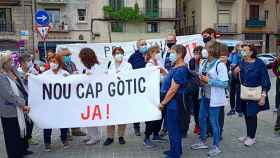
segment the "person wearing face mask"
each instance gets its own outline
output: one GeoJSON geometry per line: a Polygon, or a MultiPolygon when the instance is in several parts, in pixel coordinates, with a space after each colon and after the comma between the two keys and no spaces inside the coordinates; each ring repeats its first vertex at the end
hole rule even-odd
{"type": "MultiPolygon", "coordinates": [[[[164,119],[161,119],[159,120],[145,122],[146,126],[145,131],[145,136],[144,141],[143,143],[146,148],[151,148],[155,147],[154,143],[150,140],[150,137],[153,133],[153,141],[162,142],[166,142],[166,140],[161,137],[160,138],[159,132],[160,132],[163,120],[164,119]]],[[[148,51],[148,52],[145,57],[146,65],[146,67],[158,67],[160,70],[161,77],[166,75],[166,70],[160,66],[160,63],[156,57],[157,57],[157,54],[160,54],[160,50],[159,46],[155,45],[156,46],[151,46],[148,51]]],[[[164,116],[162,117],[164,118],[164,116]]]]}
{"type": "MultiPolygon", "coordinates": [[[[145,50],[142,48],[147,45],[145,40],[143,39],[139,39],[136,44],[137,48],[137,50],[129,57],[128,61],[132,66],[133,69],[137,69],[144,68],[146,64],[144,56],[146,56],[143,54],[146,54],[145,50]],[[141,48],[141,52],[140,50],[141,48]]],[[[140,127],[140,123],[134,123],[134,131],[136,136],[141,136],[140,127]]]]}
{"type": "Polygon", "coordinates": [[[174,34],[170,34],[167,36],[166,43],[167,48],[164,49],[161,53],[160,58],[160,62],[163,67],[164,65],[164,67],[168,72],[172,67],[172,66],[171,62],[169,58],[170,58],[170,51],[173,45],[175,45],[177,41],[176,39],[176,35],[174,34]]]}
{"type": "Polygon", "coordinates": [[[12,65],[11,53],[7,52],[2,52],[0,55],[0,90],[1,88],[0,97],[0,114],[4,137],[6,150],[8,158],[22,158],[26,155],[32,154],[33,152],[27,150],[28,148],[28,144],[26,134],[26,124],[24,115],[30,111],[30,107],[27,106],[27,93],[23,83],[17,72],[12,65]]]}
{"type": "MultiPolygon", "coordinates": [[[[63,76],[65,77],[69,75],[69,73],[63,69],[64,64],[62,59],[63,59],[61,55],[55,54],[49,61],[50,69],[43,73],[42,75],[46,77],[49,77],[53,75],[63,76]]],[[[44,137],[45,151],[50,152],[51,150],[51,139],[52,129],[44,129],[44,137]]],[[[64,150],[65,149],[69,148],[69,143],[67,139],[68,128],[61,128],[60,130],[61,134],[61,138],[60,136],[63,146],[64,150]]]]}
{"type": "Polygon", "coordinates": [[[220,114],[221,109],[227,104],[227,100],[225,90],[228,86],[228,81],[229,81],[228,77],[227,68],[225,64],[219,60],[220,56],[220,43],[213,41],[207,43],[206,47],[208,51],[208,57],[206,61],[201,64],[199,74],[200,72],[200,79],[202,86],[201,90],[200,109],[199,115],[200,135],[200,139],[199,143],[193,145],[190,147],[194,150],[204,149],[208,149],[208,145],[206,144],[207,136],[207,119],[209,118],[213,135],[213,145],[210,149],[207,155],[211,157],[219,155],[221,152],[219,146],[221,138],[221,129],[219,120],[220,114]]]}
{"type": "MultiPolygon", "coordinates": [[[[236,107],[237,109],[239,106],[239,101],[237,99],[237,92],[240,86],[239,80],[237,76],[233,75],[235,74],[231,72],[235,71],[234,70],[239,64],[241,60],[241,53],[242,49],[241,47],[241,43],[240,43],[236,45],[233,51],[230,55],[229,57],[230,69],[230,103],[231,109],[227,114],[228,116],[235,115],[236,111],[236,107]]],[[[238,114],[241,116],[242,116],[242,114],[238,114]]]]}
{"type": "MultiPolygon", "coordinates": [[[[199,124],[199,111],[200,107],[199,100],[199,86],[195,87],[193,87],[193,91],[191,95],[192,95],[193,105],[193,111],[195,123],[194,133],[198,135],[199,135],[200,131],[199,124]]],[[[195,75],[199,75],[199,71],[200,65],[203,61],[202,57],[202,53],[203,47],[201,46],[197,46],[193,51],[194,56],[189,62],[189,67],[190,71],[192,71],[195,75]]]]}
{"type": "Polygon", "coordinates": [[[187,82],[187,78],[188,70],[187,66],[185,64],[184,59],[186,55],[186,48],[182,45],[174,45],[171,49],[170,55],[171,63],[173,67],[168,73],[164,79],[160,91],[163,98],[159,106],[161,111],[166,108],[166,114],[168,134],[170,142],[170,150],[164,152],[165,155],[167,155],[167,158],[180,158],[182,154],[182,133],[184,130],[186,124],[185,111],[184,96],[185,90],[185,86],[187,82]]]}
{"type": "MultiPolygon", "coordinates": [[[[113,49],[112,54],[113,60],[108,62],[106,69],[106,73],[113,74],[117,74],[121,72],[128,72],[132,70],[133,69],[131,65],[132,64],[130,64],[124,60],[124,51],[121,47],[117,47],[113,49]]],[[[111,126],[107,126],[107,138],[104,143],[104,146],[108,146],[112,144],[114,141],[115,129],[115,125],[111,126]]],[[[123,124],[121,125],[117,125],[118,128],[119,144],[123,145],[126,143],[124,137],[125,132],[127,124],[123,124]]]]}
{"type": "Polygon", "coordinates": [[[240,83],[243,87],[261,87],[260,91],[256,89],[255,93],[259,92],[259,98],[250,98],[242,99],[241,96],[242,92],[244,95],[244,88],[240,90],[241,92],[237,95],[240,99],[240,109],[245,117],[245,121],[247,130],[247,135],[238,139],[246,146],[249,147],[256,143],[256,137],[258,114],[259,112],[269,110],[269,101],[267,95],[271,87],[271,84],[268,72],[264,62],[256,57],[257,53],[253,45],[243,44],[243,50],[241,54],[242,55],[242,59],[238,67],[235,68],[234,73],[239,77],[240,83]]]}
{"type": "MultiPolygon", "coordinates": [[[[66,48],[62,48],[58,54],[63,58],[64,65],[63,69],[69,73],[70,74],[78,74],[78,72],[75,64],[71,59],[71,53],[69,49],[65,47],[66,48]]],[[[82,128],[71,128],[71,133],[69,129],[68,138],[69,140],[73,140],[72,136],[86,136],[86,134],[80,129],[82,128]]]]}

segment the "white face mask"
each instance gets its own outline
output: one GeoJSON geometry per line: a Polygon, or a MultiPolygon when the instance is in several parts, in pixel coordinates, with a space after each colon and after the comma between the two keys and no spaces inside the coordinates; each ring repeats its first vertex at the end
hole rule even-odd
{"type": "Polygon", "coordinates": [[[50,68],[53,70],[57,70],[59,67],[59,65],[55,63],[50,63],[50,68]]]}
{"type": "Polygon", "coordinates": [[[202,52],[202,58],[208,58],[208,51],[205,49],[203,49],[202,52]]]}
{"type": "Polygon", "coordinates": [[[119,62],[123,61],[123,54],[118,54],[115,56],[115,60],[119,62]]]}

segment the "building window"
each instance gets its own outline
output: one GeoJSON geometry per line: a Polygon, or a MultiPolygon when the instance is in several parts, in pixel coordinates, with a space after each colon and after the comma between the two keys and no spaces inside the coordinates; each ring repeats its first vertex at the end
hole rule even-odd
{"type": "Polygon", "coordinates": [[[158,17],[159,15],[159,0],[146,0],[146,4],[145,2],[146,8],[146,16],[151,17],[158,17]]]}
{"type": "Polygon", "coordinates": [[[86,9],[79,9],[77,10],[78,16],[78,22],[86,22],[86,9]]]}
{"type": "Polygon", "coordinates": [[[118,10],[124,7],[124,0],[110,0],[110,4],[112,7],[114,11],[118,10]]]}
{"type": "Polygon", "coordinates": [[[11,12],[11,8],[0,8],[0,32],[13,32],[12,17],[11,12]]]}
{"type": "Polygon", "coordinates": [[[159,32],[159,24],[155,22],[150,22],[152,23],[147,23],[147,32],[150,33],[155,33],[159,32]]]}
{"type": "Polygon", "coordinates": [[[259,19],[259,15],[260,17],[259,12],[260,8],[259,5],[250,5],[250,19],[259,19]]]}
{"type": "Polygon", "coordinates": [[[265,10],[265,20],[268,20],[269,14],[269,10],[265,10]]]}
{"type": "Polygon", "coordinates": [[[124,23],[120,22],[112,22],[111,25],[111,31],[114,32],[124,32],[124,23]]]}
{"type": "Polygon", "coordinates": [[[231,21],[231,17],[230,10],[218,10],[218,23],[221,24],[229,24],[231,21]]]}
{"type": "Polygon", "coordinates": [[[49,23],[56,24],[60,24],[61,20],[60,22],[61,19],[60,16],[61,18],[60,13],[60,9],[45,9],[49,16],[49,23]]]}

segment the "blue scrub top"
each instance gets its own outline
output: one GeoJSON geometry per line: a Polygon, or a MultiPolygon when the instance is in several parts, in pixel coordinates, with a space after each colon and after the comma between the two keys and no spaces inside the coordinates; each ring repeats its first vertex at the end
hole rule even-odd
{"type": "MultiPolygon", "coordinates": [[[[166,94],[171,86],[172,80],[174,80],[177,84],[181,85],[180,86],[177,93],[182,94],[185,92],[185,86],[187,82],[188,74],[188,68],[185,66],[180,66],[182,67],[172,68],[165,77],[162,84],[161,89],[161,93],[166,94]]],[[[168,103],[167,108],[170,109],[177,109],[177,106],[175,97],[173,97],[173,99],[168,103]]]]}

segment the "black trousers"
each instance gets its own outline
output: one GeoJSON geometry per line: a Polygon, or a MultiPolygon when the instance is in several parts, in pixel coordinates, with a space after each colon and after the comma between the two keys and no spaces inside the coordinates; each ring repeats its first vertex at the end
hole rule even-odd
{"type": "Polygon", "coordinates": [[[257,125],[257,115],[253,116],[245,116],[245,119],[247,131],[247,137],[251,137],[250,138],[254,139],[256,135],[257,125]]]}
{"type": "Polygon", "coordinates": [[[146,140],[148,137],[149,139],[152,134],[155,136],[158,136],[161,129],[163,119],[160,120],[152,121],[145,122],[146,126],[145,132],[145,136],[146,140]]]}
{"type": "Polygon", "coordinates": [[[28,140],[32,138],[32,133],[34,126],[34,124],[32,120],[27,116],[25,116],[26,128],[26,139],[28,140]]]}
{"type": "Polygon", "coordinates": [[[197,126],[199,126],[199,113],[200,109],[199,94],[199,90],[196,90],[193,95],[193,113],[196,127],[197,126]]]}
{"type": "Polygon", "coordinates": [[[134,123],[133,126],[134,124],[134,129],[136,129],[140,130],[140,123],[134,123]]]}
{"type": "Polygon", "coordinates": [[[4,137],[8,158],[23,158],[24,154],[24,152],[26,149],[26,141],[20,137],[20,129],[17,118],[2,118],[1,116],[1,120],[3,129],[4,137]]]}
{"type": "Polygon", "coordinates": [[[275,107],[277,109],[279,109],[280,105],[280,79],[278,78],[277,77],[276,84],[276,91],[275,104],[276,102],[275,107]]]}
{"type": "Polygon", "coordinates": [[[237,100],[236,102],[237,96],[237,89],[239,85],[239,83],[238,79],[237,79],[232,76],[231,78],[230,85],[230,102],[231,110],[236,110],[236,106],[237,100]]]}
{"type": "MultiPolygon", "coordinates": [[[[45,129],[43,130],[44,134],[44,144],[46,145],[51,144],[51,139],[52,129],[45,129]]],[[[61,139],[62,143],[66,142],[67,138],[67,135],[69,131],[70,130],[66,128],[62,128],[60,129],[61,135],[61,139]]]]}
{"type": "Polygon", "coordinates": [[[279,130],[280,132],[280,108],[278,108],[277,115],[277,117],[274,130],[278,132],[279,130]]]}

